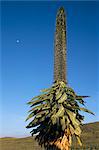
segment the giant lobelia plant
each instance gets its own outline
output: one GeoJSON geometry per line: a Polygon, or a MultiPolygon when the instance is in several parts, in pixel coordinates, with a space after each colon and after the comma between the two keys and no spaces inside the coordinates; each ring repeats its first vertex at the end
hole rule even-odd
{"type": "Polygon", "coordinates": [[[42,93],[38,96],[34,97],[28,104],[29,104],[31,108],[30,113],[27,118],[26,120],[31,119],[30,123],[27,126],[27,128],[32,128],[31,132],[32,136],[36,134],[36,138],[38,141],[40,145],[44,145],[49,150],[50,146],[54,146],[54,149],[59,148],[57,149],[64,150],[68,150],[71,145],[72,141],[72,136],[75,135],[80,145],[82,145],[81,138],[80,140],[82,120],[83,122],[84,118],[85,117],[80,114],[80,111],[84,111],[93,114],[93,113],[84,107],[85,102],[84,102],[83,98],[89,97],[87,96],[80,96],[76,94],[72,88],[68,86],[66,78],[66,18],[65,14],[64,9],[62,6],[58,11],[56,21],[55,43],[54,58],[54,82],[52,86],[50,88],[42,90],[42,93]],[[83,107],[80,106],[82,105],[83,107]]]}

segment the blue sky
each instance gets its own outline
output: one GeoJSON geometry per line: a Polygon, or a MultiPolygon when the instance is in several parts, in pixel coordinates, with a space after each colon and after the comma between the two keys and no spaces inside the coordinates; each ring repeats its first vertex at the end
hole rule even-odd
{"type": "Polygon", "coordinates": [[[0,101],[1,105],[0,126],[0,136],[10,136],[19,137],[26,136],[30,135],[29,130],[25,129],[25,127],[27,124],[25,121],[29,108],[26,104],[32,97],[39,94],[41,89],[51,86],[53,80],[54,46],[54,41],[55,23],[56,15],[57,11],[60,6],[64,6],[67,14],[67,65],[68,63],[67,72],[68,84],[80,95],[88,95],[92,97],[86,99],[86,106],[96,114],[94,116],[84,113],[85,117],[85,123],[90,122],[99,121],[99,71],[98,67],[99,63],[98,58],[99,60],[99,18],[99,2],[64,2],[32,2],[34,1],[26,2],[13,2],[7,2],[2,1],[1,25],[2,61],[2,97],[0,101]],[[19,42],[16,41],[19,40],[19,42]]]}

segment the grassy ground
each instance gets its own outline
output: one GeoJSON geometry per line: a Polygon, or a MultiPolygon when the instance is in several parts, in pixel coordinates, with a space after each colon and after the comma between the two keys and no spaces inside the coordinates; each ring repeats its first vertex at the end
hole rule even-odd
{"type": "MultiPolygon", "coordinates": [[[[27,138],[0,138],[0,150],[44,150],[44,149],[40,147],[34,139],[35,138],[29,137],[25,137],[27,138]]],[[[93,123],[87,124],[83,126],[82,139],[84,149],[85,150],[95,150],[95,149],[99,150],[99,122],[97,122],[93,123]],[[91,148],[88,148],[89,147],[91,148]]],[[[76,149],[74,150],[78,149],[76,148],[75,147],[78,147],[76,140],[74,138],[73,146],[73,150],[74,148],[76,149]]],[[[83,148],[79,147],[79,149],[80,150],[82,150],[83,148]]]]}
{"type": "Polygon", "coordinates": [[[0,150],[38,150],[39,148],[37,147],[39,147],[37,143],[38,142],[34,142],[36,141],[31,137],[26,137],[28,138],[4,138],[0,139],[0,150]]]}

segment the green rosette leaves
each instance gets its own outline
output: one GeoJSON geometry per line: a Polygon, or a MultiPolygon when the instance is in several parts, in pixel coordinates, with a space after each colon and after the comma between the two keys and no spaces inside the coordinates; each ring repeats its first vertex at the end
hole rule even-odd
{"type": "Polygon", "coordinates": [[[31,134],[33,135],[37,134],[36,138],[37,138],[40,144],[46,144],[56,139],[54,138],[59,138],[63,136],[64,132],[68,132],[72,138],[72,135],[75,135],[77,139],[79,144],[82,145],[80,137],[81,133],[81,128],[82,122],[84,119],[84,115],[83,117],[80,113],[80,111],[82,111],[92,114],[94,113],[84,107],[80,107],[82,106],[80,105],[85,106],[85,102],[84,102],[83,98],[87,98],[88,96],[77,96],[73,89],[67,86],[64,82],[58,81],[54,83],[51,88],[46,89],[42,90],[42,94],[33,98],[28,104],[31,108],[29,111],[30,114],[28,116],[26,120],[26,121],[30,119],[31,119],[31,121],[27,126],[27,128],[32,128],[31,134]]]}

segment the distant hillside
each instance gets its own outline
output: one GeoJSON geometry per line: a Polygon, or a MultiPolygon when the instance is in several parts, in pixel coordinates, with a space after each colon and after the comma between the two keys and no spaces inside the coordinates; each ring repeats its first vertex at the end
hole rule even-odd
{"type": "MultiPolygon", "coordinates": [[[[22,138],[12,138],[6,137],[8,138],[0,138],[0,150],[44,150],[44,149],[40,147],[34,139],[35,138],[30,137],[22,138]]],[[[84,149],[86,150],[89,149],[87,150],[95,150],[95,149],[99,150],[99,122],[94,122],[96,123],[89,123],[84,125],[82,131],[83,129],[82,136],[81,134],[84,149]],[[90,148],[88,149],[88,147],[92,147],[94,148],[90,148]]],[[[72,147],[76,147],[78,146],[76,140],[74,139],[72,147]]],[[[82,150],[81,146],[79,150],[82,150]]]]}
{"type": "MultiPolygon", "coordinates": [[[[82,130],[83,131],[81,137],[83,145],[84,146],[97,146],[98,148],[97,150],[99,150],[99,127],[99,122],[94,122],[96,123],[90,123],[83,125],[82,130]]],[[[73,146],[76,146],[77,144],[77,143],[74,139],[73,146]]],[[[91,150],[95,150],[96,149],[93,149],[91,150]]]]}

